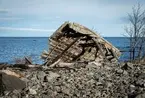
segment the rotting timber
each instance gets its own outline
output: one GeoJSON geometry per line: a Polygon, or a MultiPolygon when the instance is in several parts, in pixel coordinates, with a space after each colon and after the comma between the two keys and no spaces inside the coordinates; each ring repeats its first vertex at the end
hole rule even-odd
{"type": "Polygon", "coordinates": [[[49,65],[53,64],[58,61],[69,63],[77,61],[92,61],[101,60],[105,60],[113,62],[117,60],[121,54],[119,50],[110,43],[97,34],[93,31],[79,24],[75,23],[66,22],[60,26],[53,34],[49,39],[49,51],[44,51],[41,56],[45,61],[45,65],[49,66],[49,65]]]}

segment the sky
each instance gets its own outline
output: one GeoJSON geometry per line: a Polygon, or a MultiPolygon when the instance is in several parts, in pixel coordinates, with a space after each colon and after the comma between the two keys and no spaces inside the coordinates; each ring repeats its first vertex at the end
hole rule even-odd
{"type": "Polygon", "coordinates": [[[0,37],[48,37],[62,24],[66,21],[75,22],[83,25],[95,31],[104,37],[118,37],[122,36],[125,32],[124,27],[129,24],[127,20],[127,15],[132,11],[132,7],[138,3],[140,3],[141,4],[143,9],[145,9],[145,0],[0,0],[0,37]]]}

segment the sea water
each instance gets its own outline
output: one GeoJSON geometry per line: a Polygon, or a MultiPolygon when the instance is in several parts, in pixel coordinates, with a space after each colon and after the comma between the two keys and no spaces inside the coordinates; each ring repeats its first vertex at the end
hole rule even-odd
{"type": "MultiPolygon", "coordinates": [[[[40,56],[43,51],[44,50],[48,50],[48,38],[46,37],[0,37],[0,62],[15,63],[15,60],[18,58],[22,58],[26,56],[27,57],[31,57],[33,62],[35,63],[42,64],[44,60],[40,59],[40,56]]],[[[105,37],[106,41],[107,40],[111,43],[116,47],[122,51],[127,50],[128,50],[129,45],[129,41],[128,38],[122,37],[105,37]]],[[[121,54],[120,60],[127,60],[129,58],[129,54],[128,52],[124,52],[123,54],[122,52],[122,56],[121,54]]]]}

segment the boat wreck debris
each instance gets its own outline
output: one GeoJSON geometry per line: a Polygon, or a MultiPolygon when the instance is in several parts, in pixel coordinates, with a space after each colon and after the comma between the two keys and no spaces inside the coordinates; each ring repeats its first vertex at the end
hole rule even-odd
{"type": "Polygon", "coordinates": [[[54,64],[60,61],[62,62],[71,63],[77,61],[94,61],[99,59],[100,60],[105,60],[113,62],[118,60],[118,59],[121,54],[119,50],[106,40],[99,35],[97,34],[93,31],[79,24],[75,23],[66,22],[60,26],[49,39],[49,51],[44,51],[41,56],[45,61],[45,65],[49,66],[50,65],[54,64]]]}

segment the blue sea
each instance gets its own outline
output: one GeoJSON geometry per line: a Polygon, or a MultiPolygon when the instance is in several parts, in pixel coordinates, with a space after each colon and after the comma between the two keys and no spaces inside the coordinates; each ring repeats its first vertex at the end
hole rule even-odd
{"type": "MultiPolygon", "coordinates": [[[[44,50],[48,50],[48,38],[46,37],[0,37],[0,62],[13,63],[15,63],[15,60],[18,58],[23,58],[24,56],[29,57],[31,57],[33,62],[38,64],[42,64],[44,60],[40,59],[40,56],[43,51],[44,50]]],[[[122,51],[127,50],[129,42],[127,38],[123,37],[105,37],[106,41],[107,40],[122,51]]],[[[121,62],[123,60],[127,60],[128,58],[129,53],[127,52],[123,52],[120,58],[121,62]]]]}

